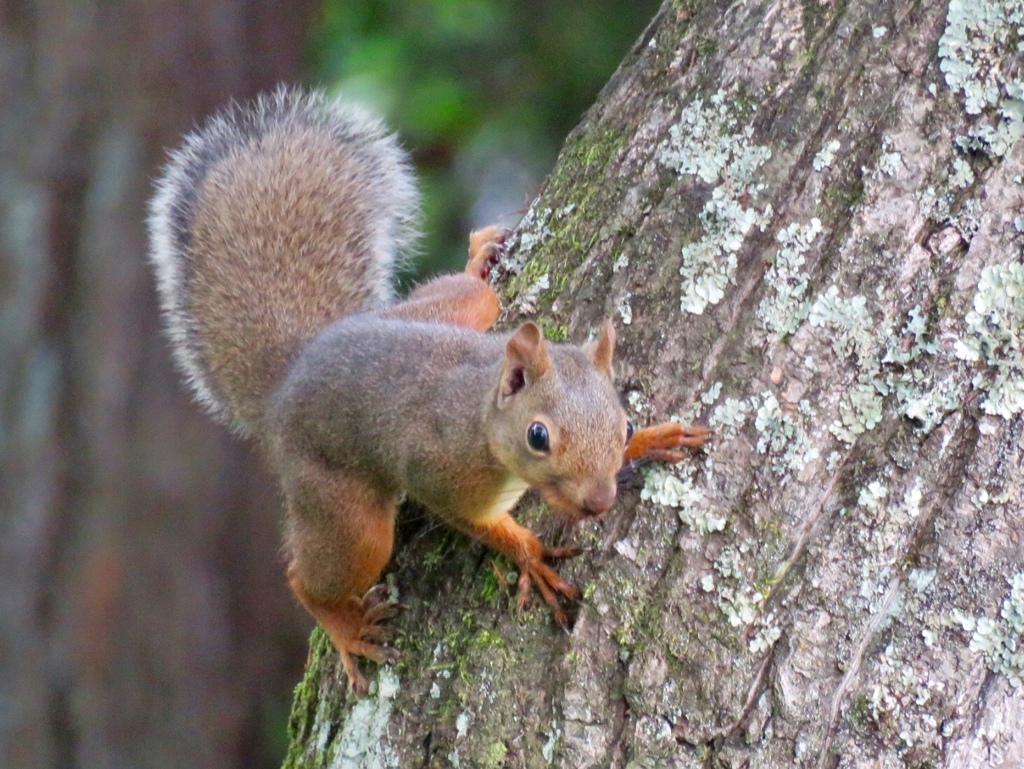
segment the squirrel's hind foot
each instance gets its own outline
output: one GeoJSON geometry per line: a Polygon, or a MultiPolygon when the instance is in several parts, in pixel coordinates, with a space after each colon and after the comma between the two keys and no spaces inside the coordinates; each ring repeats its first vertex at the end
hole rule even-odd
{"type": "MultiPolygon", "coordinates": [[[[362,624],[359,630],[359,640],[372,643],[390,641],[396,633],[395,629],[381,624],[397,615],[404,606],[387,598],[387,588],[382,583],[371,588],[364,597],[362,604],[363,611],[362,624]]],[[[397,661],[397,652],[392,649],[386,649],[392,658],[387,661],[397,661]]]]}
{"type": "Polygon", "coordinates": [[[493,225],[474,231],[470,234],[469,257],[465,272],[485,280],[489,277],[490,272],[504,253],[506,246],[506,239],[512,231],[498,226],[493,225]]]}
{"type": "Polygon", "coordinates": [[[294,570],[289,570],[289,580],[293,590],[302,603],[314,616],[326,633],[337,651],[353,692],[358,695],[365,695],[369,688],[368,680],[361,672],[355,657],[360,656],[381,664],[398,662],[398,654],[395,649],[381,645],[392,637],[393,630],[381,624],[394,616],[400,611],[401,605],[387,599],[386,588],[380,585],[370,589],[362,598],[350,596],[339,601],[327,601],[319,600],[310,595],[302,584],[294,570]]]}
{"type": "Polygon", "coordinates": [[[397,662],[400,657],[396,649],[382,645],[393,637],[395,630],[379,623],[396,615],[399,610],[398,604],[388,601],[380,601],[368,608],[361,607],[362,614],[354,637],[347,632],[343,635],[335,635],[330,628],[325,627],[333,642],[348,678],[351,690],[361,696],[368,692],[369,684],[354,658],[358,656],[364,657],[378,664],[392,664],[397,662]]]}
{"type": "Polygon", "coordinates": [[[368,692],[368,683],[353,657],[359,655],[379,664],[395,664],[399,658],[397,650],[381,645],[393,638],[395,630],[380,623],[397,616],[401,608],[399,603],[387,599],[386,586],[378,584],[369,590],[363,597],[359,605],[357,627],[354,638],[350,636],[336,639],[332,637],[348,677],[352,691],[360,696],[368,692]]]}

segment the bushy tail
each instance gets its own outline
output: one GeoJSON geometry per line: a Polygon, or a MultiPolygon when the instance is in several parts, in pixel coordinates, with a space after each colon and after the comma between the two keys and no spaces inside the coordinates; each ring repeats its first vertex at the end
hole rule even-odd
{"type": "Polygon", "coordinates": [[[152,262],[174,354],[197,397],[216,417],[244,433],[252,432],[264,412],[264,402],[301,347],[335,319],[391,301],[392,279],[400,253],[412,242],[419,203],[409,158],[378,120],[320,95],[282,89],[245,106],[234,105],[210,119],[201,129],[185,137],[159,178],[149,217],[152,262]]]}

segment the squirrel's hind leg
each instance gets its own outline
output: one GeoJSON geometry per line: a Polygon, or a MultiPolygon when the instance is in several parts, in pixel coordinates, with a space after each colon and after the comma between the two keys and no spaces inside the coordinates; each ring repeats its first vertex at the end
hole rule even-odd
{"type": "Polygon", "coordinates": [[[452,273],[437,277],[418,287],[402,301],[379,312],[383,316],[465,327],[479,331],[487,331],[492,327],[500,311],[500,301],[488,282],[465,273],[452,273]]]}
{"type": "Polygon", "coordinates": [[[374,586],[391,555],[397,506],[394,500],[383,498],[368,485],[356,479],[313,467],[307,467],[301,487],[290,483],[287,545],[290,552],[290,561],[287,574],[291,590],[329,636],[339,655],[353,691],[361,695],[368,691],[368,683],[354,658],[361,655],[379,663],[396,661],[395,651],[381,645],[390,633],[380,623],[397,614],[397,606],[386,600],[374,586]]]}
{"type": "Polygon", "coordinates": [[[470,235],[469,259],[463,272],[439,276],[416,288],[403,301],[379,311],[382,316],[448,324],[486,331],[492,327],[500,311],[500,303],[497,295],[486,278],[502,252],[508,231],[495,226],[475,231],[470,235]]]}

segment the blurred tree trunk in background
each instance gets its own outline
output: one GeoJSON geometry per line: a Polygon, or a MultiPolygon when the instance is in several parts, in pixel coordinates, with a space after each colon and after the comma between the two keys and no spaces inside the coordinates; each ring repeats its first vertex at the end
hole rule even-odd
{"type": "Polygon", "coordinates": [[[307,626],[287,594],[278,558],[277,496],[248,447],[239,445],[188,402],[159,329],[144,233],[145,204],[165,147],[229,96],[245,96],[298,76],[312,4],[287,0],[170,0],[89,2],[0,2],[0,569],[0,764],[6,769],[33,767],[264,767],[275,752],[266,735],[281,731],[284,717],[275,713],[274,694],[288,692],[307,626]]]}
{"type": "MultiPolygon", "coordinates": [[[[561,633],[541,600],[520,619],[514,615],[511,567],[475,544],[437,529],[406,535],[389,579],[408,608],[395,622],[402,661],[386,669],[364,662],[378,689],[356,704],[347,695],[335,654],[319,632],[293,709],[290,767],[665,768],[1006,767],[1024,765],[1024,502],[1024,113],[1019,0],[954,3],[901,0],[692,2],[669,0],[566,144],[551,177],[523,220],[498,271],[511,322],[539,317],[550,336],[581,340],[607,315],[618,322],[617,371],[635,421],[650,422],[676,414],[715,426],[708,450],[675,468],[652,467],[624,489],[611,514],[568,530],[560,539],[588,549],[560,570],[585,590],[574,631],[561,633]]],[[[559,543],[559,522],[549,515],[536,526],[551,545],[559,543]]],[[[536,503],[520,515],[535,523],[536,503]]]]}

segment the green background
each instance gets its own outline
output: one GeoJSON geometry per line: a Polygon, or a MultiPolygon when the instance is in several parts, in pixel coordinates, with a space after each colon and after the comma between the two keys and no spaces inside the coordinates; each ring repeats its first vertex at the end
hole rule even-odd
{"type": "Polygon", "coordinates": [[[323,5],[312,47],[313,78],[330,91],[356,100],[383,116],[414,156],[423,194],[424,232],[415,274],[464,267],[467,235],[470,229],[492,223],[515,225],[554,162],[558,149],[658,8],[655,0],[552,0],[548,2],[513,2],[497,0],[431,0],[412,2],[330,0],[323,5]]]}

